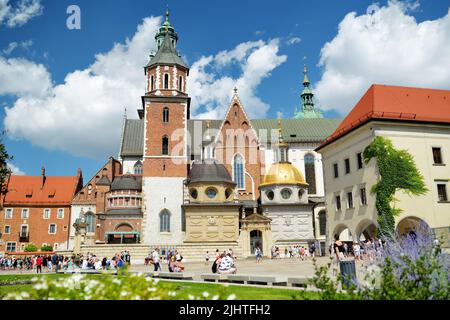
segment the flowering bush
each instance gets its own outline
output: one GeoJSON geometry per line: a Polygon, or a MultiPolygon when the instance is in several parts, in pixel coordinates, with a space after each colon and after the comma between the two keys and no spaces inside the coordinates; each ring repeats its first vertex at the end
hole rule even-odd
{"type": "Polygon", "coordinates": [[[200,300],[235,299],[235,295],[225,295],[225,288],[219,289],[217,294],[213,295],[207,292],[203,292],[200,296],[195,296],[179,290],[170,283],[164,283],[152,278],[140,274],[136,275],[131,275],[124,273],[118,276],[108,275],[89,275],[75,274],[70,276],[56,279],[51,279],[47,277],[37,277],[32,279],[32,289],[25,292],[18,292],[10,293],[3,298],[6,300],[166,300],[180,299],[200,300]]]}
{"type": "MultiPolygon", "coordinates": [[[[446,300],[450,299],[450,256],[442,252],[439,243],[434,240],[430,230],[425,228],[421,228],[418,232],[394,239],[387,240],[379,256],[364,269],[365,277],[358,281],[354,281],[346,291],[344,295],[352,299],[392,300],[397,299],[406,300],[446,300]]],[[[343,299],[343,293],[340,289],[341,276],[336,280],[332,280],[328,276],[326,267],[321,267],[325,269],[316,268],[316,275],[311,283],[321,290],[320,294],[323,299],[343,299]]]]}

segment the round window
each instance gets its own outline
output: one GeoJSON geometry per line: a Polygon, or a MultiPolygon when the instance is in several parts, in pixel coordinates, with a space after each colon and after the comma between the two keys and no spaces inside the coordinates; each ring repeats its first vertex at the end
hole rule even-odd
{"type": "Polygon", "coordinates": [[[274,198],[274,192],[271,190],[267,191],[266,192],[266,196],[269,200],[273,200],[274,198]]]}
{"type": "Polygon", "coordinates": [[[292,193],[290,189],[284,188],[286,189],[282,189],[281,191],[281,195],[283,199],[288,199],[290,198],[292,193]]]}
{"type": "Polygon", "coordinates": [[[231,188],[227,188],[225,191],[225,196],[227,199],[233,194],[233,190],[231,188]]]}
{"type": "Polygon", "coordinates": [[[217,190],[213,188],[209,188],[206,190],[206,194],[209,198],[213,199],[212,198],[216,197],[217,193],[217,190]]]}
{"type": "Polygon", "coordinates": [[[190,196],[195,199],[197,199],[198,195],[198,193],[196,189],[192,188],[191,190],[190,188],[190,196]]]}

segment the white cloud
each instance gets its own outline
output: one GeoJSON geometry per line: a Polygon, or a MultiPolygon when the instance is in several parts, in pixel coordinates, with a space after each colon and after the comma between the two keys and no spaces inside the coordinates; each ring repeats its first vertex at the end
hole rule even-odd
{"type": "Polygon", "coordinates": [[[25,172],[21,171],[20,168],[11,163],[7,163],[7,166],[9,170],[10,170],[12,175],[25,175],[25,172]]]}
{"type": "Polygon", "coordinates": [[[0,56],[0,95],[9,94],[25,97],[41,97],[46,96],[49,94],[51,87],[51,77],[46,68],[41,64],[37,64],[28,60],[20,58],[14,58],[6,59],[0,56]]]}
{"type": "Polygon", "coordinates": [[[59,149],[75,155],[100,159],[110,155],[116,155],[119,147],[120,129],[122,125],[124,107],[131,110],[130,114],[137,117],[136,109],[141,105],[140,98],[144,91],[145,83],[143,67],[148,61],[148,54],[155,46],[153,38],[161,21],[161,17],[145,18],[132,39],[126,39],[125,43],[117,43],[109,52],[96,55],[94,63],[84,70],[77,70],[66,75],[64,83],[56,85],[51,84],[51,76],[44,66],[22,59],[0,59],[0,94],[17,94],[18,98],[12,107],[6,109],[4,124],[9,136],[18,139],[26,139],[35,145],[49,149],[59,149]]]}
{"type": "Polygon", "coordinates": [[[262,80],[270,75],[271,71],[286,61],[287,55],[278,55],[279,47],[279,40],[275,39],[267,42],[261,40],[257,41],[241,43],[231,50],[227,51],[221,51],[217,55],[213,56],[202,57],[192,65],[188,87],[189,93],[192,98],[192,112],[196,118],[212,118],[219,119],[223,117],[228,107],[235,85],[238,89],[238,94],[250,117],[256,118],[265,116],[269,106],[256,96],[256,90],[262,80]],[[225,69],[233,65],[238,65],[240,73],[239,76],[234,78],[230,75],[225,74],[225,69]],[[202,106],[205,110],[200,110],[202,106]]]}
{"type": "Polygon", "coordinates": [[[288,46],[296,44],[301,42],[301,39],[298,37],[292,37],[287,40],[287,44],[288,46]]]}
{"type": "Polygon", "coordinates": [[[15,5],[11,5],[9,0],[0,0],[0,25],[4,23],[11,28],[15,27],[19,27],[27,23],[31,19],[42,14],[43,12],[43,7],[41,4],[40,0],[25,0],[15,1],[15,5]]]}
{"type": "Polygon", "coordinates": [[[319,104],[325,110],[335,109],[344,115],[353,107],[372,83],[437,88],[448,88],[450,84],[450,40],[450,11],[441,18],[418,23],[413,16],[409,15],[410,11],[417,9],[417,2],[405,2],[389,1],[385,7],[369,6],[368,13],[358,16],[354,12],[348,13],[339,25],[338,34],[322,47],[319,65],[325,69],[321,79],[315,88],[316,97],[319,104]]]}
{"type": "Polygon", "coordinates": [[[27,41],[17,42],[11,42],[8,46],[8,47],[3,50],[3,53],[6,55],[10,55],[15,49],[19,48],[28,49],[31,45],[32,47],[33,41],[31,40],[25,40],[27,41]]]}
{"type": "MultiPolygon", "coordinates": [[[[132,117],[137,117],[136,109],[141,107],[141,97],[145,89],[145,80],[143,67],[148,61],[148,54],[155,49],[154,36],[161,22],[161,17],[151,17],[145,19],[131,39],[127,39],[124,43],[116,43],[109,52],[97,54],[92,65],[82,70],[76,70],[67,74],[62,84],[53,84],[50,73],[44,66],[25,59],[7,58],[0,57],[0,95],[9,94],[16,95],[17,99],[12,106],[5,108],[5,115],[4,125],[9,137],[13,139],[24,139],[37,146],[52,150],[61,150],[75,155],[101,159],[118,152],[124,110],[125,106],[132,117]]],[[[239,89],[239,95],[251,117],[264,117],[269,106],[256,96],[256,90],[261,81],[288,58],[284,55],[278,55],[279,41],[275,39],[270,41],[243,42],[230,51],[221,51],[216,56],[202,57],[192,65],[188,84],[189,92],[192,97],[191,111],[193,115],[219,118],[223,116],[229,103],[235,84],[239,89]],[[239,75],[234,78],[223,74],[232,66],[239,68],[239,75]]]]}

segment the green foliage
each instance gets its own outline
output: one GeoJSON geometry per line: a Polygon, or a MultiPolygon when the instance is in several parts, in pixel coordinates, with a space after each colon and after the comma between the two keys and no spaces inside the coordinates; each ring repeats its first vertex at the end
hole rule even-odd
{"type": "Polygon", "coordinates": [[[363,153],[364,160],[367,165],[372,158],[376,159],[380,177],[379,181],[371,188],[371,192],[376,194],[376,207],[378,214],[378,231],[381,237],[386,237],[393,238],[395,230],[395,216],[401,212],[401,209],[391,207],[396,191],[401,190],[405,191],[409,195],[424,195],[428,190],[425,185],[423,177],[416,166],[413,157],[405,150],[396,150],[391,142],[388,138],[377,136],[370,145],[366,147],[363,153]]]}
{"type": "Polygon", "coordinates": [[[10,172],[9,168],[7,166],[7,161],[13,159],[13,157],[9,155],[4,144],[3,145],[2,140],[0,136],[0,181],[1,191],[3,191],[5,179],[10,172]]]}
{"type": "Polygon", "coordinates": [[[25,246],[24,251],[27,252],[36,252],[38,251],[38,247],[34,244],[30,243],[29,244],[25,246]]]}
{"type": "Polygon", "coordinates": [[[42,246],[41,249],[42,252],[49,252],[53,251],[53,247],[49,245],[44,245],[46,246],[42,246]]]}
{"type": "Polygon", "coordinates": [[[418,234],[413,237],[409,236],[398,239],[388,240],[381,257],[364,270],[364,276],[344,291],[337,290],[342,283],[342,276],[335,280],[330,278],[326,267],[319,268],[315,265],[316,273],[311,283],[320,290],[321,299],[334,300],[340,299],[365,300],[450,300],[450,257],[441,251],[440,246],[435,244],[431,234],[418,234]]]}
{"type": "Polygon", "coordinates": [[[176,286],[170,282],[164,282],[139,274],[137,275],[125,273],[118,276],[92,276],[77,274],[66,277],[62,277],[57,279],[45,277],[33,278],[33,283],[31,288],[26,291],[9,293],[3,298],[7,300],[19,300],[23,299],[30,300],[175,300],[185,299],[196,300],[234,299],[235,295],[226,293],[226,288],[222,285],[213,295],[206,291],[199,295],[195,296],[176,286]]]}

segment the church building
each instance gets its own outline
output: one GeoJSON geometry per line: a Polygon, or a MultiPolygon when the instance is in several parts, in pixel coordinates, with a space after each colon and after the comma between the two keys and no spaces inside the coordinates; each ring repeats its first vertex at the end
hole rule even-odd
{"type": "Polygon", "coordinates": [[[222,243],[224,247],[235,247],[245,256],[251,255],[256,246],[261,246],[265,254],[269,254],[271,246],[307,245],[321,241],[321,249],[325,252],[325,229],[326,219],[321,155],[314,151],[339,125],[340,119],[323,118],[321,111],[316,110],[305,65],[301,108],[292,119],[250,119],[236,89],[223,119],[191,119],[190,108],[191,99],[188,94],[189,68],[177,50],[178,35],[169,21],[169,12],[156,35],[157,53],[151,55],[148,63],[144,68],[146,90],[142,98],[142,105],[137,111],[138,119],[124,118],[118,160],[111,158],[77,195],[73,202],[73,222],[82,214],[89,224],[85,244],[103,244],[135,242],[147,246],[161,247],[191,245],[201,246],[210,243],[222,243]],[[101,201],[93,200],[99,196],[101,201]]]}

